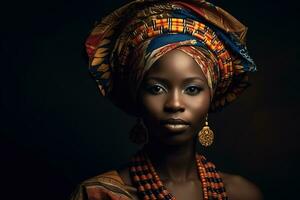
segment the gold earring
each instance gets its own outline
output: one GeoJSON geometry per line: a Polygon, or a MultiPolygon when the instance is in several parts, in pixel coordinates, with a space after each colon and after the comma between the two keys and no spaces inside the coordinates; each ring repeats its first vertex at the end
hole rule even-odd
{"type": "Polygon", "coordinates": [[[147,128],[144,123],[142,119],[138,117],[137,122],[133,128],[131,129],[129,139],[134,143],[140,145],[148,143],[148,132],[147,128]]]}
{"type": "Polygon", "coordinates": [[[214,138],[214,133],[210,128],[208,124],[208,113],[206,117],[205,125],[202,129],[198,134],[198,139],[201,144],[202,145],[206,147],[210,146],[213,142],[214,138]]]}

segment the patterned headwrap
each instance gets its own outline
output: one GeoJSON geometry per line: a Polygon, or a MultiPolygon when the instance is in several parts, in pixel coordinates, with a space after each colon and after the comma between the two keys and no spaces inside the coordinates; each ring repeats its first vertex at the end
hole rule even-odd
{"type": "Polygon", "coordinates": [[[249,85],[247,72],[256,71],[256,67],[247,50],[245,43],[246,27],[224,10],[203,0],[193,0],[187,1],[181,0],[135,0],[116,10],[107,16],[93,29],[86,42],[87,52],[90,60],[89,69],[92,75],[96,80],[102,96],[107,96],[120,108],[131,114],[136,114],[136,101],[138,90],[145,74],[157,60],[170,51],[176,49],[180,50],[192,57],[199,65],[207,80],[211,95],[211,102],[210,111],[218,110],[234,100],[249,85]]]}

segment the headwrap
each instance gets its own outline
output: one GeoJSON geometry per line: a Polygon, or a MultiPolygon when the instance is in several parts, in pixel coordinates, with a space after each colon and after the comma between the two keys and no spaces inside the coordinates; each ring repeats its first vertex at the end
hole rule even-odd
{"type": "Polygon", "coordinates": [[[187,1],[181,0],[135,0],[116,10],[104,18],[93,29],[86,41],[86,47],[89,58],[89,70],[96,81],[101,94],[110,98],[115,104],[128,113],[136,115],[137,94],[141,83],[145,74],[157,60],[170,51],[176,49],[183,51],[190,56],[199,64],[207,80],[211,95],[211,102],[210,111],[218,110],[234,100],[245,88],[249,86],[247,72],[256,71],[256,65],[249,55],[245,43],[246,27],[224,10],[203,0],[193,0],[187,1]]]}

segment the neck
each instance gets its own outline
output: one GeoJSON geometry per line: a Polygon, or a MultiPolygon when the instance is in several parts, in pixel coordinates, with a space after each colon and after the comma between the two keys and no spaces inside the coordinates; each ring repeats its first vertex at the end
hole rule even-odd
{"type": "Polygon", "coordinates": [[[177,182],[184,182],[193,178],[197,177],[197,170],[195,158],[195,154],[196,152],[195,147],[196,145],[194,141],[190,141],[184,144],[176,145],[169,145],[163,144],[156,142],[149,142],[144,148],[144,150],[148,155],[156,171],[159,175],[161,180],[167,180],[177,182]]]}

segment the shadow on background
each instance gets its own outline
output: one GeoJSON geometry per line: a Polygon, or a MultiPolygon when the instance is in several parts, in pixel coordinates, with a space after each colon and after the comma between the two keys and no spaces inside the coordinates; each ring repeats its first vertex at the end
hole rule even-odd
{"type": "MultiPolygon", "coordinates": [[[[1,137],[0,142],[2,195],[11,199],[28,199],[59,200],[68,199],[75,186],[85,179],[124,164],[137,147],[129,143],[127,134],[134,123],[133,119],[113,106],[97,92],[96,85],[88,73],[86,56],[84,50],[84,41],[93,26],[94,22],[124,3],[124,1],[103,2],[99,1],[77,2],[53,0],[55,1],[33,1],[11,2],[5,5],[1,17],[1,56],[1,90],[0,103],[1,137]]],[[[242,175],[255,182],[263,191],[266,199],[293,199],[298,198],[299,177],[298,172],[299,166],[298,159],[300,148],[298,144],[299,139],[299,107],[298,103],[300,99],[298,78],[299,74],[299,31],[296,26],[296,8],[288,1],[282,2],[250,0],[245,1],[213,1],[218,5],[229,11],[249,27],[248,38],[248,47],[252,56],[256,61],[259,71],[251,76],[252,85],[236,102],[219,113],[211,115],[211,124],[217,135],[214,147],[207,149],[201,149],[221,170],[242,175]]]]}

